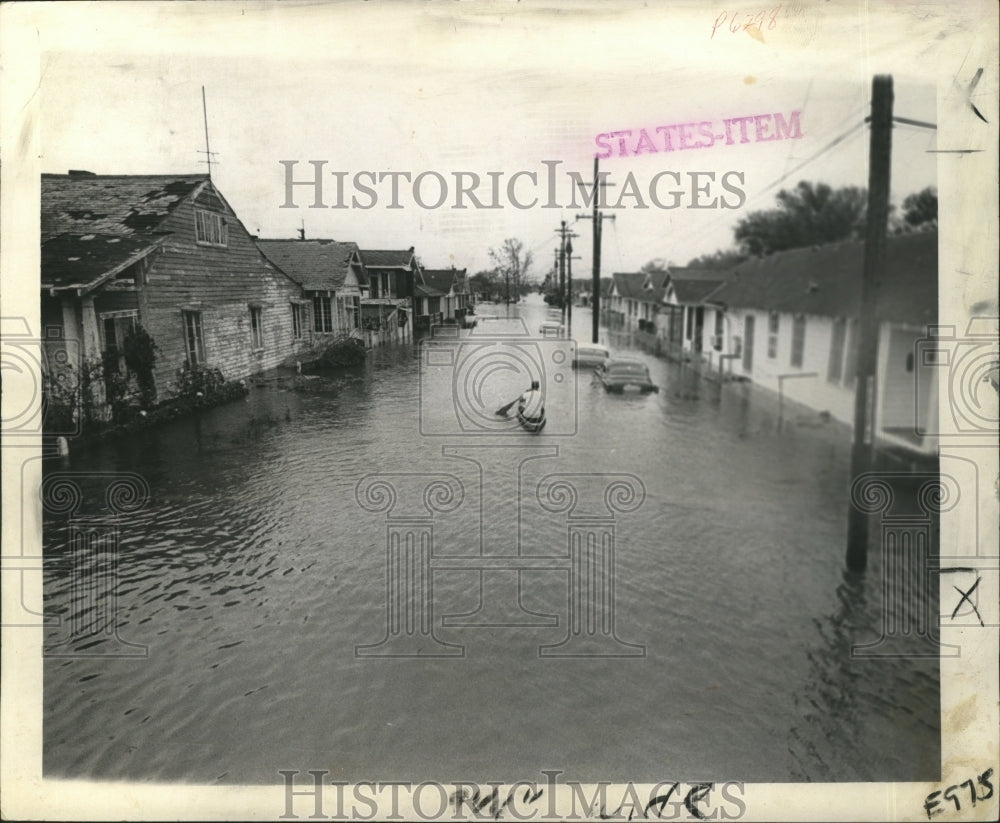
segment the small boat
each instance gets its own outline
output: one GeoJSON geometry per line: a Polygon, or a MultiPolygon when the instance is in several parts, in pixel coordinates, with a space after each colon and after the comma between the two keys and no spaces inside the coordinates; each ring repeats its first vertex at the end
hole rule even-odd
{"type": "Polygon", "coordinates": [[[526,416],[524,413],[524,404],[519,402],[517,409],[517,419],[521,426],[527,431],[535,433],[541,431],[544,427],[546,422],[544,405],[539,406],[535,416],[526,416]]]}

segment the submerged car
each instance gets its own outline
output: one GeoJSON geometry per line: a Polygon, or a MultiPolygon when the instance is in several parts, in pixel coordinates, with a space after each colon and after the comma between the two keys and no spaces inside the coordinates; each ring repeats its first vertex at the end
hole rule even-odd
{"type": "Polygon", "coordinates": [[[565,336],[565,328],[561,323],[553,321],[542,322],[539,330],[542,337],[550,338],[551,337],[556,337],[561,338],[565,336]]]}
{"type": "Polygon", "coordinates": [[[648,368],[644,363],[638,360],[626,359],[612,359],[607,361],[603,367],[599,367],[596,373],[597,377],[607,391],[619,393],[633,389],[645,393],[659,391],[659,387],[652,382],[648,368]]]}
{"type": "Polygon", "coordinates": [[[577,346],[576,355],[573,364],[574,367],[580,369],[591,369],[598,368],[606,364],[610,357],[610,351],[605,347],[598,344],[586,344],[577,346]]]}

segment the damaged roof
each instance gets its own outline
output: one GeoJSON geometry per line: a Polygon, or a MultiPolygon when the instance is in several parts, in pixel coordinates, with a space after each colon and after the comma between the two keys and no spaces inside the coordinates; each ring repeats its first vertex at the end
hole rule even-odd
{"type": "Polygon", "coordinates": [[[165,236],[136,235],[128,237],[94,234],[79,235],[59,235],[41,245],[41,284],[43,289],[89,289],[129,267],[153,251],[163,240],[165,236]]]}
{"type": "Polygon", "coordinates": [[[67,175],[43,174],[41,180],[41,238],[43,243],[60,235],[99,235],[123,237],[153,232],[177,205],[209,179],[206,174],[184,175],[96,175],[76,173],[67,175]]]}
{"type": "MultiPolygon", "coordinates": [[[[326,239],[264,239],[255,241],[257,246],[268,259],[307,291],[335,291],[343,288],[352,259],[359,250],[355,242],[342,242],[326,239]]],[[[363,279],[359,270],[358,279],[361,285],[363,279]]]]}

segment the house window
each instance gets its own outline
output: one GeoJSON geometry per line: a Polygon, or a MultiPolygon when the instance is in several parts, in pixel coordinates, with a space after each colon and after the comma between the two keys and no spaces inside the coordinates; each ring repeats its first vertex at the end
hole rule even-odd
{"type": "Polygon", "coordinates": [[[793,367],[802,367],[804,358],[804,351],[806,324],[806,319],[804,315],[796,315],[793,320],[791,356],[790,362],[793,367]]]}
{"type": "Polygon", "coordinates": [[[331,304],[330,298],[322,295],[315,295],[313,299],[314,329],[317,333],[329,333],[333,331],[331,304]]]}
{"type": "Polygon", "coordinates": [[[293,339],[298,340],[302,339],[303,335],[303,306],[299,304],[291,304],[292,320],[292,325],[293,339]]]}
{"type": "Polygon", "coordinates": [[[205,364],[205,355],[201,313],[193,311],[182,311],[184,327],[186,352],[189,367],[193,369],[205,364]]]}
{"type": "Polygon", "coordinates": [[[360,317],[360,296],[355,295],[350,298],[351,312],[351,328],[359,328],[361,324],[360,317]]]}
{"type": "Polygon", "coordinates": [[[252,349],[258,351],[264,349],[264,342],[262,318],[262,307],[250,307],[251,331],[251,337],[252,349]]]}
{"type": "Polygon", "coordinates": [[[769,313],[768,330],[768,349],[767,353],[769,359],[773,359],[777,357],[778,341],[778,337],[780,326],[780,315],[776,312],[769,313]]]}
{"type": "Polygon", "coordinates": [[[694,322],[694,311],[693,307],[689,306],[685,310],[686,315],[685,330],[685,339],[689,341],[692,339],[694,322]]]}
{"type": "Polygon", "coordinates": [[[196,241],[200,244],[219,246],[223,247],[227,246],[227,226],[223,216],[216,213],[195,209],[196,241]]]}
{"type": "Polygon", "coordinates": [[[715,317],[713,347],[715,351],[722,351],[723,346],[724,328],[724,314],[720,311],[715,311],[715,317]]]}
{"type": "Polygon", "coordinates": [[[841,381],[844,363],[844,352],[846,340],[847,323],[845,318],[836,318],[833,322],[831,333],[831,340],[827,379],[831,383],[837,384],[841,381]]]}

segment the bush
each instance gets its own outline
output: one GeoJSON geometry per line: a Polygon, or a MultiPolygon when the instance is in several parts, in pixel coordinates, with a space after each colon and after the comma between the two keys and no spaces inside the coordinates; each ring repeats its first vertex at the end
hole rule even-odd
{"type": "Polygon", "coordinates": [[[341,337],[325,345],[315,356],[310,365],[314,368],[339,368],[359,365],[365,362],[367,353],[362,341],[352,337],[341,337]]]}

